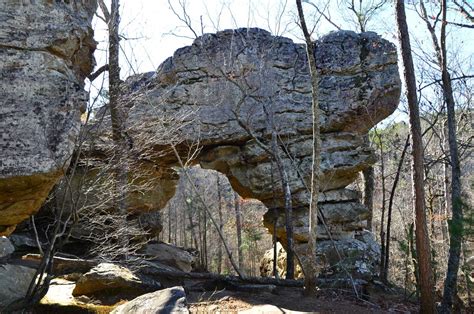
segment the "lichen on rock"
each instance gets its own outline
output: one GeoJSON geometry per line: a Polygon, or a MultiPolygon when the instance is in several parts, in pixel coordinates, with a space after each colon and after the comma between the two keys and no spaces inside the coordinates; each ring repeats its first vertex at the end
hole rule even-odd
{"type": "Polygon", "coordinates": [[[14,231],[15,225],[26,219],[38,210],[53,186],[62,175],[68,165],[80,127],[80,116],[85,107],[88,95],[84,90],[84,78],[93,70],[94,62],[92,54],[95,48],[91,26],[91,21],[96,8],[96,0],[72,1],[0,1],[0,101],[0,235],[7,235],[14,231]]]}

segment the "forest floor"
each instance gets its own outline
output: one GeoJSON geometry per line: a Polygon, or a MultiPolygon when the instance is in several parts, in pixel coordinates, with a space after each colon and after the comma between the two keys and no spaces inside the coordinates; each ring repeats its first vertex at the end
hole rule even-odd
{"type": "Polygon", "coordinates": [[[276,293],[264,292],[255,293],[232,291],[225,290],[205,293],[191,292],[187,298],[191,313],[236,313],[242,311],[246,313],[286,313],[305,312],[328,313],[418,313],[418,306],[414,303],[404,300],[404,297],[398,293],[387,291],[371,291],[370,296],[363,299],[357,298],[354,294],[349,291],[329,289],[323,289],[319,291],[317,296],[308,297],[303,295],[303,288],[294,288],[280,287],[276,293]]]}

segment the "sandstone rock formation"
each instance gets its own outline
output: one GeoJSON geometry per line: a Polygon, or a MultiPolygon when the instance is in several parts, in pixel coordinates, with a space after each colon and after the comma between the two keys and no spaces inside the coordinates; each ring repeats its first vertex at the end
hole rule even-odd
{"type": "MultiPolygon", "coordinates": [[[[127,113],[126,124],[130,147],[136,147],[146,139],[148,150],[144,162],[153,162],[159,169],[168,169],[179,164],[171,148],[172,143],[185,160],[189,145],[198,143],[201,149],[192,162],[199,163],[202,167],[218,170],[226,175],[234,188],[242,197],[260,199],[269,209],[263,220],[271,232],[275,232],[282,244],[286,246],[286,235],[284,227],[283,194],[276,165],[260,143],[268,146],[272,131],[278,133],[279,149],[290,181],[294,211],[296,250],[304,256],[307,239],[307,216],[311,162],[311,90],[304,46],[282,37],[275,37],[261,29],[237,29],[201,36],[190,46],[179,49],[154,72],[131,77],[125,82],[126,95],[122,101],[127,113]],[[278,228],[273,230],[274,219],[278,228]]],[[[359,172],[375,162],[374,154],[363,139],[370,128],[393,112],[399,103],[400,87],[395,46],[372,32],[357,34],[348,30],[327,34],[318,41],[316,54],[320,75],[320,95],[322,143],[322,192],[319,204],[329,230],[320,225],[320,247],[330,249],[328,231],[340,243],[343,257],[345,248],[365,248],[362,234],[369,212],[360,202],[358,193],[345,188],[357,178],[359,172]]],[[[90,149],[89,154],[99,156],[110,143],[110,138],[102,136],[90,149]]],[[[166,175],[160,179],[166,182],[166,175]]]]}
{"type": "Polygon", "coordinates": [[[141,294],[159,289],[162,287],[158,282],[151,282],[145,281],[126,268],[110,263],[101,263],[80,277],[77,282],[72,293],[73,296],[85,295],[88,296],[112,296],[117,297],[118,295],[123,296],[129,296],[136,297],[141,294]]]}
{"type": "Polygon", "coordinates": [[[83,89],[84,79],[92,71],[94,64],[92,54],[95,48],[91,26],[91,21],[96,8],[96,0],[70,1],[14,1],[8,0],[0,2],[0,138],[0,235],[8,235],[14,230],[15,225],[32,215],[42,204],[68,164],[80,126],[80,115],[85,107],[87,95],[83,89]]]}

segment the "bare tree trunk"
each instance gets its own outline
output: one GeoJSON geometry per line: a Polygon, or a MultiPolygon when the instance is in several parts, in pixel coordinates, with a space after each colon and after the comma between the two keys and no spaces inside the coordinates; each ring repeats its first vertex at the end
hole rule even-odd
{"type": "Polygon", "coordinates": [[[448,267],[444,284],[443,298],[440,311],[443,313],[449,313],[452,309],[453,299],[457,292],[457,274],[459,269],[463,229],[463,208],[461,196],[461,175],[456,130],[455,107],[455,102],[452,87],[452,82],[447,64],[446,34],[447,14],[448,9],[446,0],[441,1],[441,25],[439,42],[434,28],[429,21],[423,1],[420,2],[422,14],[432,38],[433,45],[436,52],[438,64],[441,70],[443,95],[446,104],[449,153],[449,163],[451,167],[451,192],[449,198],[451,205],[452,217],[449,229],[450,245],[449,250],[448,267]]]}
{"type": "Polygon", "coordinates": [[[239,268],[242,272],[243,268],[243,262],[242,241],[242,227],[241,208],[240,203],[239,196],[235,191],[234,193],[235,217],[236,221],[237,242],[238,256],[238,262],[239,268]]]}
{"type": "MultiPolygon", "coordinates": [[[[273,226],[272,242],[273,244],[273,261],[272,265],[273,269],[273,274],[274,278],[278,278],[279,274],[278,275],[277,264],[278,256],[277,245],[278,241],[276,233],[278,220],[278,215],[276,214],[274,215],[273,226]]],[[[274,175],[273,177],[274,170],[273,165],[273,161],[272,159],[271,166],[271,178],[272,186],[273,202],[277,201],[276,200],[276,192],[274,182],[274,175]]],[[[275,204],[273,204],[273,207],[275,207],[275,204]]],[[[274,208],[271,210],[275,210],[274,208]]]]}
{"type": "MultiPolygon", "coordinates": [[[[367,230],[372,231],[373,208],[373,202],[375,185],[374,174],[374,169],[372,165],[366,169],[362,171],[363,176],[364,180],[364,203],[369,213],[369,217],[367,220],[367,230]]],[[[368,135],[364,137],[364,142],[369,143],[368,135]]]]}
{"type": "MultiPolygon", "coordinates": [[[[199,250],[198,237],[196,234],[195,227],[195,225],[193,221],[193,213],[191,205],[185,200],[188,212],[188,218],[191,231],[191,242],[194,243],[194,248],[199,250]]],[[[185,197],[186,200],[186,194],[184,197],[185,197]]]]}
{"type": "Polygon", "coordinates": [[[292,202],[292,198],[288,175],[287,173],[280,155],[280,152],[278,146],[278,140],[276,131],[273,119],[273,113],[270,113],[269,117],[272,130],[271,148],[280,176],[282,187],[283,192],[284,190],[285,212],[285,222],[287,246],[286,248],[287,256],[286,279],[294,279],[294,272],[295,268],[294,263],[295,258],[294,253],[293,225],[292,202]]]}
{"type": "Polygon", "coordinates": [[[120,76],[119,53],[120,49],[119,26],[120,22],[119,7],[119,0],[111,0],[110,13],[103,0],[99,0],[99,5],[102,11],[108,27],[108,36],[109,44],[108,51],[109,65],[108,69],[109,75],[109,106],[112,129],[112,138],[115,145],[114,157],[112,161],[114,165],[115,187],[114,195],[115,201],[115,205],[121,214],[127,214],[126,198],[128,182],[128,178],[127,149],[124,135],[125,131],[124,126],[124,118],[119,105],[120,91],[120,87],[121,83],[120,76]]]}
{"type": "MultiPolygon", "coordinates": [[[[451,206],[450,187],[449,162],[449,158],[446,153],[445,159],[443,163],[444,179],[444,197],[445,203],[443,216],[446,220],[445,222],[443,221],[441,226],[443,234],[443,239],[448,239],[449,235],[448,217],[451,210],[451,206]]],[[[443,144],[445,152],[449,150],[448,136],[447,123],[443,126],[444,142],[443,144]]]]}
{"type": "Polygon", "coordinates": [[[174,245],[178,246],[178,223],[177,210],[176,206],[173,206],[173,215],[174,227],[173,229],[174,245]]]}
{"type": "Polygon", "coordinates": [[[199,249],[200,263],[201,267],[204,267],[204,252],[203,237],[202,218],[202,211],[199,209],[197,213],[198,219],[198,227],[199,245],[199,249]]]}
{"type": "Polygon", "coordinates": [[[431,252],[427,229],[424,201],[423,154],[423,150],[422,137],[416,88],[416,82],[411,50],[408,28],[406,20],[404,0],[396,0],[396,15],[399,39],[404,71],[403,72],[406,85],[409,110],[410,129],[412,138],[413,178],[414,206],[415,210],[416,238],[416,244],[418,261],[420,284],[420,311],[423,313],[436,313],[433,290],[434,286],[431,265],[431,252]]]}
{"type": "Polygon", "coordinates": [[[379,146],[380,153],[380,157],[381,177],[382,199],[380,227],[381,254],[380,267],[380,273],[382,274],[385,269],[385,223],[386,201],[386,193],[385,170],[385,156],[383,146],[382,138],[375,128],[375,133],[378,138],[380,147],[379,146]]]}
{"type": "Polygon", "coordinates": [[[172,223],[171,221],[172,215],[171,213],[172,207],[173,206],[169,205],[168,210],[168,243],[172,243],[172,223]]]}
{"type": "Polygon", "coordinates": [[[451,171],[451,193],[452,217],[449,233],[450,237],[450,243],[448,263],[448,267],[444,284],[443,298],[441,306],[441,312],[449,312],[453,304],[453,299],[457,291],[457,282],[460,259],[463,229],[463,206],[461,196],[461,175],[456,130],[455,107],[451,78],[447,66],[446,33],[447,0],[441,0],[442,10],[441,39],[441,57],[440,64],[442,76],[444,98],[446,103],[448,120],[448,134],[451,171]]]}
{"type": "Polygon", "coordinates": [[[391,223],[393,204],[396,189],[399,181],[401,170],[404,160],[407,149],[409,145],[409,137],[408,135],[399,161],[395,178],[392,187],[390,194],[389,201],[387,217],[387,229],[385,253],[385,259],[383,272],[381,274],[381,279],[383,283],[388,283],[389,268],[390,244],[391,223]]]}
{"type": "MultiPolygon", "coordinates": [[[[221,188],[219,175],[216,171],[217,191],[218,210],[219,220],[219,227],[221,234],[223,231],[223,224],[222,205],[221,188]]],[[[222,269],[222,243],[219,242],[218,246],[217,257],[217,273],[221,275],[222,269]]]]}
{"type": "Polygon", "coordinates": [[[185,249],[186,248],[188,248],[187,233],[187,212],[186,208],[183,208],[183,218],[182,222],[183,230],[183,235],[184,241],[183,241],[185,249]]]}
{"type": "Polygon", "coordinates": [[[204,268],[207,272],[208,268],[208,254],[207,235],[207,212],[205,211],[203,211],[203,253],[204,258],[203,260],[204,264],[204,268]]]}
{"type": "Polygon", "coordinates": [[[312,94],[312,124],[313,138],[312,167],[311,190],[311,195],[309,213],[309,229],[308,262],[305,267],[305,290],[307,294],[315,294],[317,289],[316,282],[318,274],[316,253],[317,249],[317,241],[316,237],[317,233],[318,215],[318,199],[320,187],[320,174],[321,152],[320,121],[319,96],[319,92],[318,88],[319,80],[316,64],[315,51],[315,44],[312,40],[305,21],[301,0],[296,0],[300,24],[305,38],[306,48],[311,78],[312,94]]]}

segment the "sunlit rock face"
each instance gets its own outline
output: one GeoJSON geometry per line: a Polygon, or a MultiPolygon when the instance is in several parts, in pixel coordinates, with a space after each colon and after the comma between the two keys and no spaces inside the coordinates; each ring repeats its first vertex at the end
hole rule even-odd
{"type": "Polygon", "coordinates": [[[1,0],[0,5],[0,177],[0,235],[7,235],[13,231],[16,224],[26,219],[38,209],[67,165],[73,149],[75,138],[79,131],[81,110],[85,108],[87,96],[83,89],[84,79],[94,67],[92,54],[95,48],[91,26],[91,20],[96,8],[96,2],[92,0],[76,1],[51,1],[43,0],[29,1],[1,0]]]}
{"type": "MultiPolygon", "coordinates": [[[[304,46],[283,37],[276,37],[261,29],[237,29],[208,34],[196,39],[192,45],[179,49],[154,72],[130,77],[125,83],[126,95],[123,102],[127,109],[127,133],[135,144],[151,138],[146,146],[156,153],[147,155],[158,167],[169,168],[178,164],[170,144],[174,144],[179,154],[185,159],[187,150],[192,144],[199,144],[200,149],[193,161],[205,168],[218,170],[226,175],[234,188],[242,197],[260,199],[270,209],[263,219],[265,224],[286,246],[283,194],[277,167],[265,147],[269,147],[272,129],[278,134],[278,147],[290,182],[294,212],[296,248],[304,246],[308,239],[307,229],[312,153],[311,87],[304,46]],[[272,228],[277,218],[276,229],[272,228]]],[[[363,139],[369,129],[392,113],[398,105],[401,88],[395,46],[374,33],[357,34],[350,31],[338,31],[324,36],[317,43],[316,56],[320,79],[319,102],[321,110],[322,152],[322,193],[319,202],[334,240],[354,241],[366,225],[368,211],[359,201],[360,195],[345,188],[355,180],[359,173],[375,162],[374,154],[363,139]]],[[[321,247],[329,247],[324,242],[329,239],[328,230],[321,226],[319,235],[321,247]]],[[[101,141],[91,152],[99,152],[107,142],[101,141]]]]}

